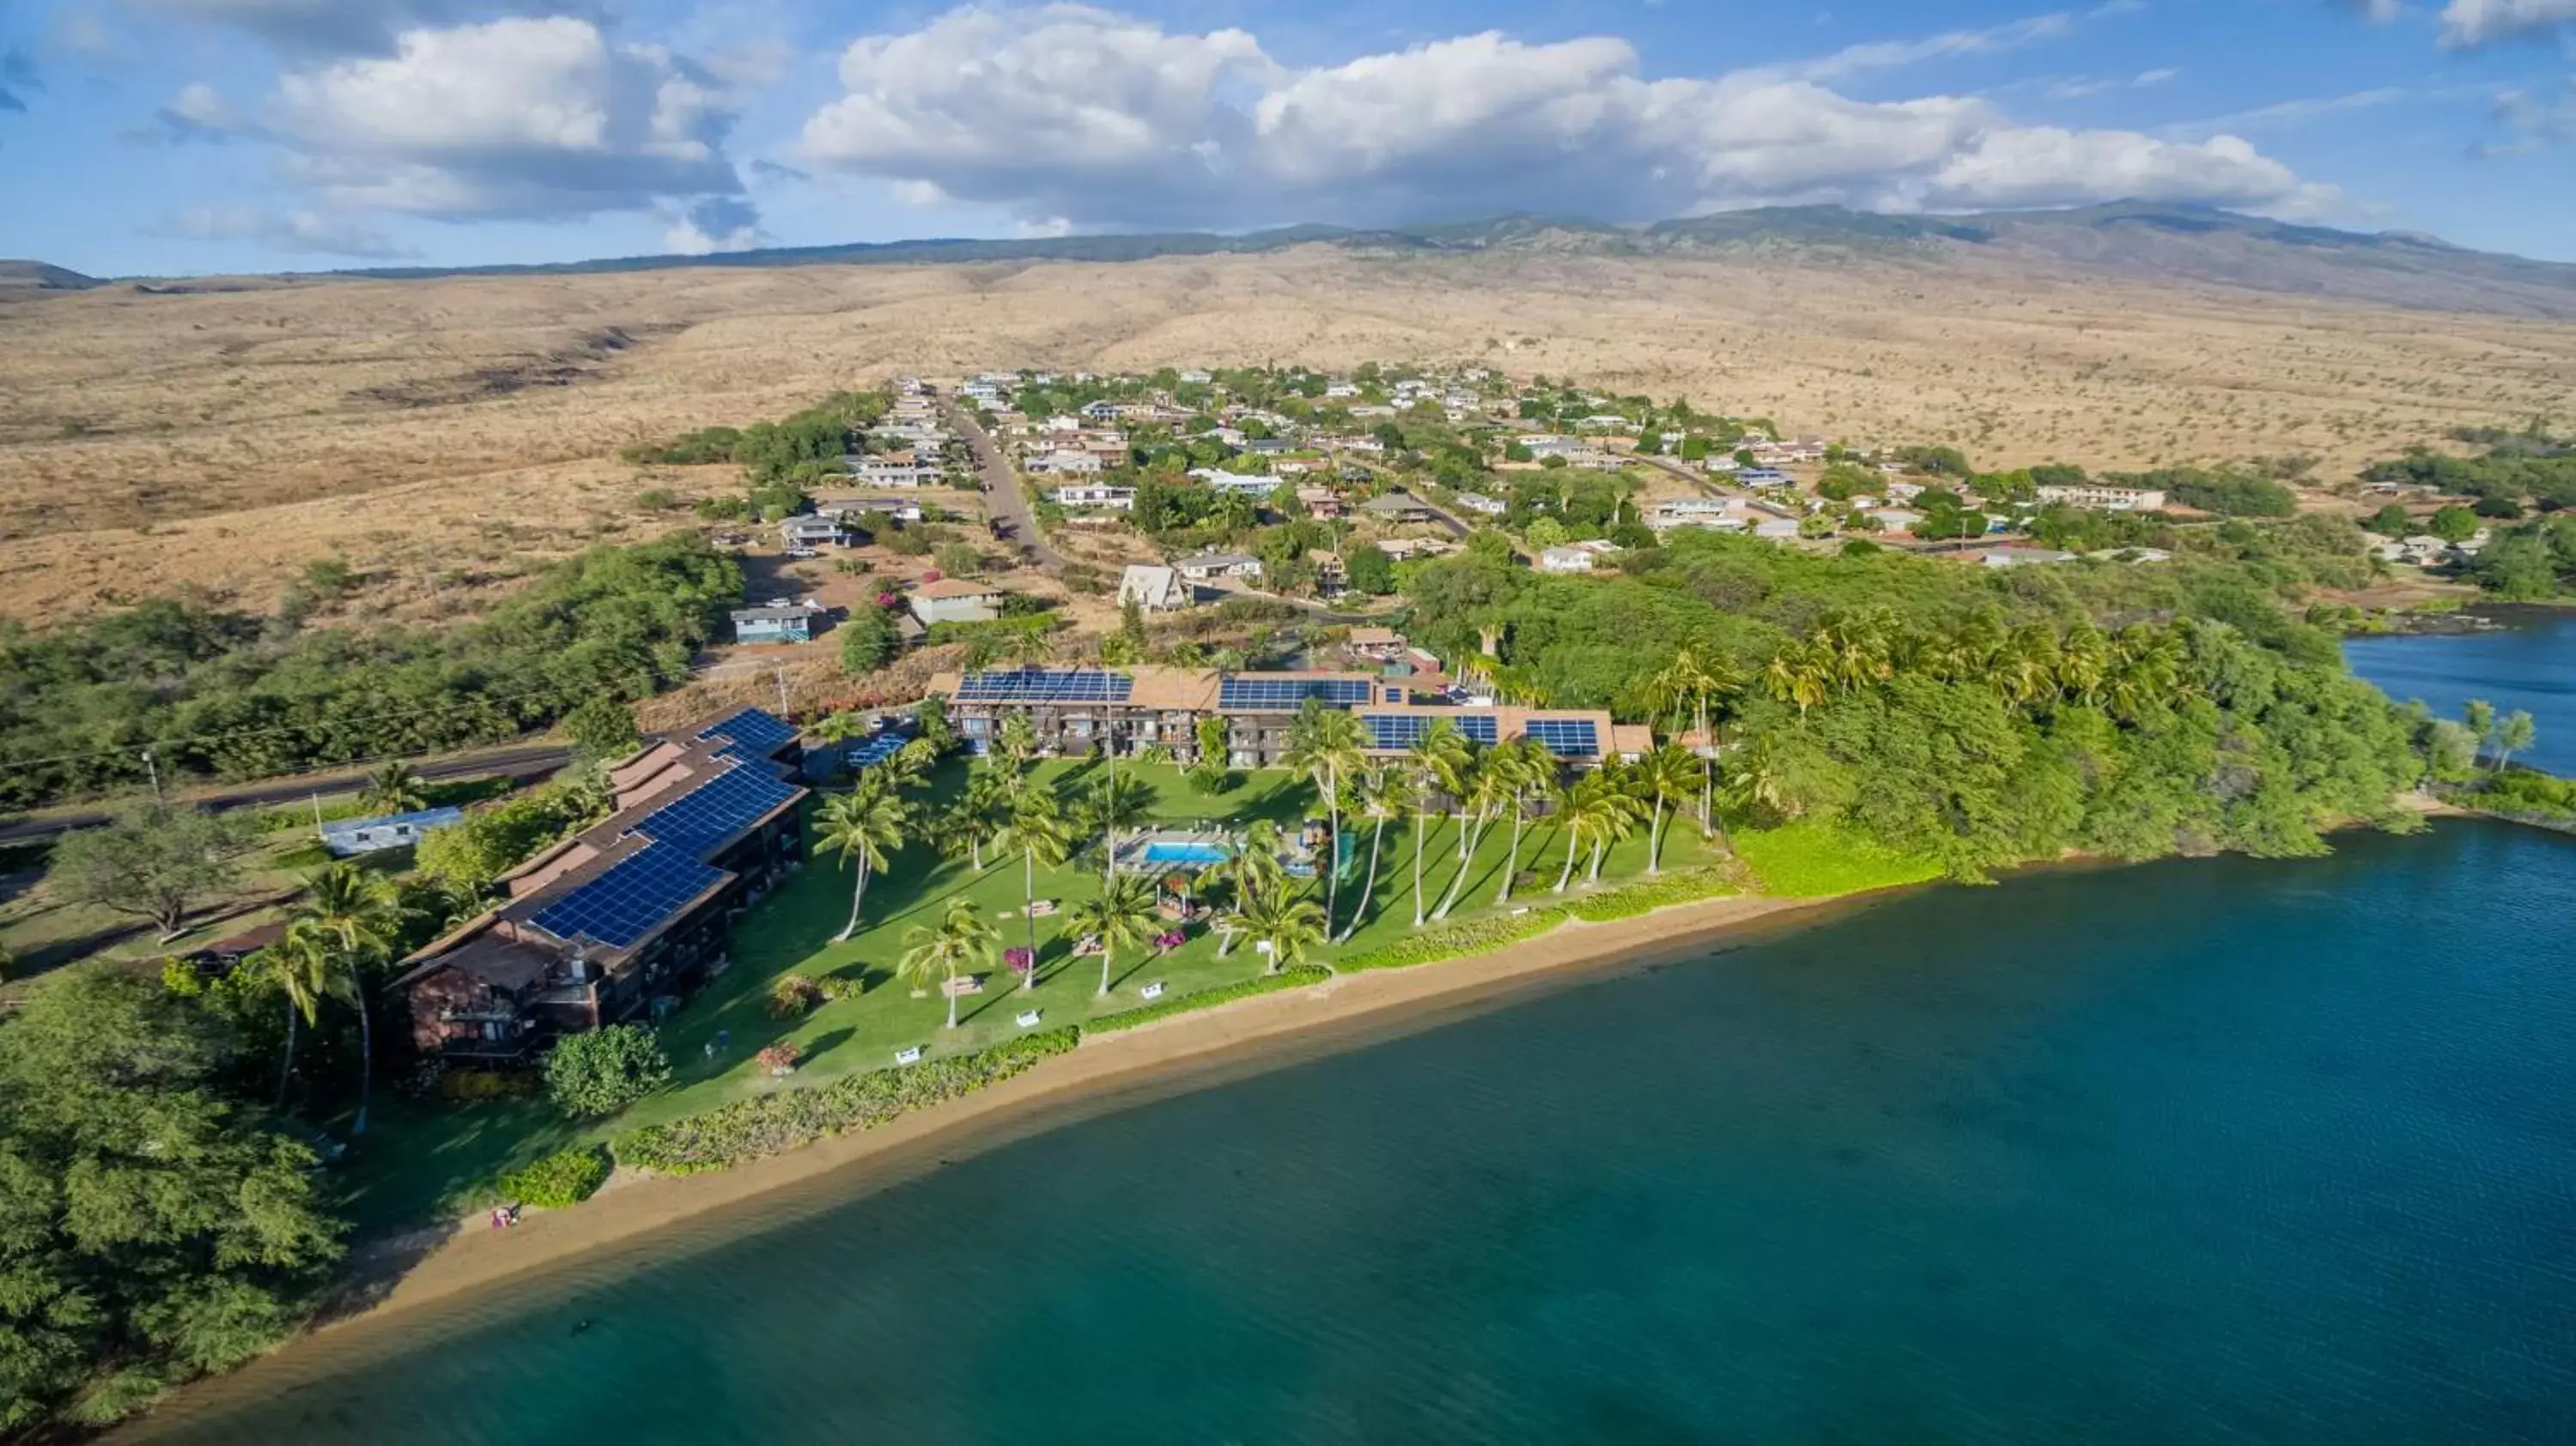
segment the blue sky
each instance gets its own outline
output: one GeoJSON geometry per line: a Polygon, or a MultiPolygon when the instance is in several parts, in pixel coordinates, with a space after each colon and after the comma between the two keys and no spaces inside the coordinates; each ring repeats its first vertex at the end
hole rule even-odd
{"type": "Polygon", "coordinates": [[[2018,3],[1713,3],[1709,0],[1141,0],[1115,5],[966,6],[777,0],[0,0],[0,251],[108,276],[530,261],[931,236],[1441,220],[1514,208],[1628,221],[1770,203],[1826,201],[1883,209],[1962,211],[2139,197],[2218,204],[2349,227],[2425,230],[2466,245],[2576,261],[2576,0],[2116,0],[2056,10],[2018,3]]]}

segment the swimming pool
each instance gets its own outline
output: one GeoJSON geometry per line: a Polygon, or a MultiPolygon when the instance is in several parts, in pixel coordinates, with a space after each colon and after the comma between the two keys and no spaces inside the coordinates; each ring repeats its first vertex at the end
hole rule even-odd
{"type": "Polygon", "coordinates": [[[1220,863],[1230,856],[1231,849],[1221,844],[1183,841],[1158,840],[1147,843],[1142,856],[1147,863],[1206,865],[1220,863]]]}

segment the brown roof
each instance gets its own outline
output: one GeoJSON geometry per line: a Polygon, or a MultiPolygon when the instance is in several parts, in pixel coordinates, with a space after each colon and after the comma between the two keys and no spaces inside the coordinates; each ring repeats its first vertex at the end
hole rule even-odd
{"type": "Polygon", "coordinates": [[[1005,591],[997,586],[953,578],[943,578],[937,581],[918,586],[914,590],[916,596],[934,599],[1000,596],[1005,591]]]}
{"type": "Polygon", "coordinates": [[[1361,646],[1383,646],[1400,644],[1405,640],[1392,629],[1380,627],[1353,627],[1349,637],[1350,644],[1361,646]]]}

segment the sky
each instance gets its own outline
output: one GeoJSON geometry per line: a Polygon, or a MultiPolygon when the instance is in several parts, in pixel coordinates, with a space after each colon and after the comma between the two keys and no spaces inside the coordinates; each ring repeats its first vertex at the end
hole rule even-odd
{"type": "Polygon", "coordinates": [[[2053,10],[1997,0],[1127,0],[1109,5],[891,4],[837,0],[0,0],[0,252],[108,277],[509,263],[951,236],[1430,222],[1521,210],[1630,223],[1775,203],[1947,212],[2062,206],[2124,198],[2212,204],[2351,229],[2425,231],[2462,245],[2576,261],[2576,0],[2101,0],[2053,10]]]}

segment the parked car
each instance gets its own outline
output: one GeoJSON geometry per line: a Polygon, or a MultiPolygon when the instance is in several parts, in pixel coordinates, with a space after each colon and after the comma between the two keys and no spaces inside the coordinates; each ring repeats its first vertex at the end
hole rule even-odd
{"type": "Polygon", "coordinates": [[[809,547],[796,546],[785,549],[784,555],[791,559],[812,559],[821,556],[819,550],[809,547]]]}

